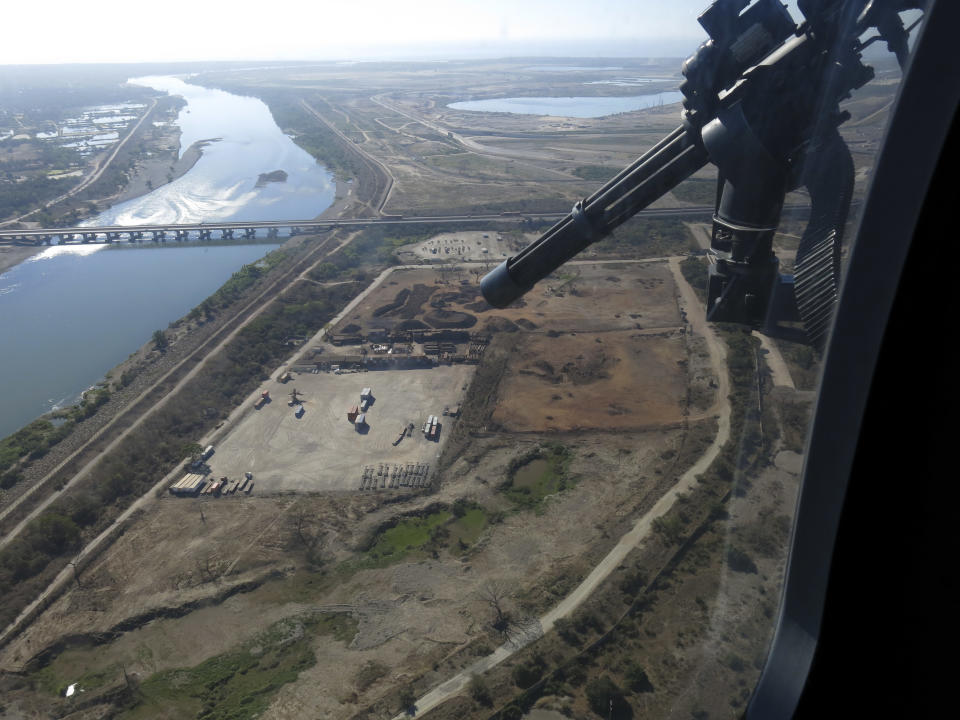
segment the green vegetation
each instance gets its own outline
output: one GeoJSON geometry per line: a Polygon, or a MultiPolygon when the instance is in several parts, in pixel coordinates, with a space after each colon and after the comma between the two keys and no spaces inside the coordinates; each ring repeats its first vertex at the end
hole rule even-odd
{"type": "Polygon", "coordinates": [[[72,177],[61,180],[54,179],[44,176],[25,178],[18,182],[0,182],[0,218],[13,217],[24,213],[70,190],[81,179],[77,177],[72,177]]]}
{"type": "Polygon", "coordinates": [[[245,292],[262,277],[288,257],[289,253],[283,250],[274,250],[255,263],[244,265],[227,280],[218,290],[190,312],[187,317],[192,320],[198,320],[202,314],[207,320],[211,319],[220,311],[228,307],[241,298],[245,292]]]}
{"type": "Polygon", "coordinates": [[[619,172],[620,168],[612,168],[604,166],[589,165],[575,168],[572,172],[577,176],[589,181],[606,182],[615,176],[619,172]]]}
{"type": "Polygon", "coordinates": [[[602,255],[613,255],[631,257],[665,257],[687,253],[691,246],[691,237],[689,231],[679,218],[667,217],[645,217],[641,215],[632,218],[619,227],[608,237],[592,246],[591,249],[602,255]]]}
{"type": "Polygon", "coordinates": [[[748,573],[757,573],[758,569],[755,563],[746,552],[736,547],[732,546],[728,548],[726,557],[727,563],[731,569],[737,572],[748,573]]]}
{"type": "Polygon", "coordinates": [[[0,441],[0,472],[5,471],[17,463],[23,457],[37,458],[42,457],[49,449],[69,433],[69,428],[66,424],[62,424],[58,427],[48,419],[38,419],[9,436],[0,441]]]}
{"type": "Polygon", "coordinates": [[[689,256],[680,263],[680,268],[684,278],[692,288],[701,302],[705,304],[707,300],[707,284],[708,280],[707,267],[708,262],[705,258],[693,256],[689,256]]]}
{"type": "Polygon", "coordinates": [[[374,563],[383,560],[391,562],[402,558],[406,553],[422,549],[426,544],[437,537],[439,528],[443,526],[453,515],[447,510],[438,510],[421,518],[417,517],[402,519],[394,526],[382,532],[373,546],[367,552],[367,557],[374,563]]]}
{"type": "Polygon", "coordinates": [[[591,710],[601,718],[631,718],[633,714],[632,708],[625,698],[623,692],[610,677],[605,675],[588,682],[586,688],[586,694],[591,710]]]}
{"type": "Polygon", "coordinates": [[[491,521],[486,510],[481,506],[459,499],[451,509],[442,504],[431,505],[419,514],[393,517],[373,533],[360,557],[341,564],[338,569],[340,573],[351,573],[359,570],[383,567],[407,559],[429,557],[438,557],[440,552],[463,553],[473,545],[491,521]]]}
{"type": "Polygon", "coordinates": [[[237,720],[258,717],[265,711],[276,692],[284,685],[296,680],[300,672],[316,664],[313,646],[315,637],[325,635],[342,642],[349,642],[356,633],[356,621],[345,614],[317,614],[281,620],[266,631],[236,649],[209,659],[194,667],[164,671],[147,678],[138,688],[136,705],[121,717],[132,718],[166,717],[201,718],[205,720],[237,720]]]}
{"type": "Polygon", "coordinates": [[[469,690],[471,697],[481,705],[488,706],[492,706],[492,697],[490,691],[483,678],[477,674],[473,674],[470,679],[469,690]]]}
{"type": "Polygon", "coordinates": [[[536,448],[522,456],[511,461],[508,468],[508,478],[500,487],[501,492],[517,506],[527,509],[535,508],[548,496],[566,490],[571,482],[567,472],[572,455],[569,449],[560,443],[550,443],[536,448]]]}
{"type": "Polygon", "coordinates": [[[169,345],[169,341],[162,329],[158,329],[153,332],[152,339],[155,349],[161,352],[165,351],[169,345]]]}
{"type": "Polygon", "coordinates": [[[482,507],[475,505],[469,506],[462,500],[457,500],[453,507],[454,519],[448,526],[451,544],[451,548],[456,548],[460,550],[466,550],[474,544],[488,524],[487,512],[482,507]]]}

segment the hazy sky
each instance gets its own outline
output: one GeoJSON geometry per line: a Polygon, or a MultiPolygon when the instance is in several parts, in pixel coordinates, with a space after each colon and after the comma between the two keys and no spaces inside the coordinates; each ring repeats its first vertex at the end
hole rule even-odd
{"type": "Polygon", "coordinates": [[[287,60],[526,55],[600,55],[623,56],[688,55],[705,36],[695,19],[710,0],[388,0],[232,0],[159,0],[151,3],[132,0],[44,0],[8,3],[3,12],[4,39],[0,46],[0,64],[83,62],[123,62],[201,60],[287,60]]]}

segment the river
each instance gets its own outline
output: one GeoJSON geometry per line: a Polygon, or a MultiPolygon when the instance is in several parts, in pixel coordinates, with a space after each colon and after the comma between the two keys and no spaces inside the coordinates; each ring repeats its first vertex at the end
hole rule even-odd
{"type": "Polygon", "coordinates": [[[618,113],[628,112],[680,102],[684,98],[679,91],[667,91],[627,97],[609,96],[583,97],[527,97],[493,98],[481,100],[454,102],[448,105],[449,108],[458,110],[582,118],[597,118],[618,113]]]}
{"type": "MultiPolygon", "coordinates": [[[[84,390],[101,380],[105,373],[150,339],[152,333],[179,318],[211,294],[244,264],[259,260],[276,245],[263,242],[227,244],[105,245],[54,246],[0,275],[0,438],[5,436],[47,411],[75,402],[84,390]]],[[[181,153],[198,140],[209,140],[200,159],[187,174],[143,196],[124,202],[86,221],[84,225],[126,225],[227,220],[306,219],[319,215],[334,201],[334,177],[280,130],[263,101],[193,85],[173,77],[148,77],[130,81],[182,96],[187,102],[176,120],[181,130],[181,153]],[[258,175],[283,169],[287,181],[258,184],[258,175]]]]}

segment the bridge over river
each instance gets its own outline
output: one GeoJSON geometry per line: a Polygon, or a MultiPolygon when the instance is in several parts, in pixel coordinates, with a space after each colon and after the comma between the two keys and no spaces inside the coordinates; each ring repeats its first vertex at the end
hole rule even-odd
{"type": "MultiPolygon", "coordinates": [[[[400,215],[387,215],[375,218],[328,220],[246,221],[155,225],[12,229],[0,229],[0,244],[35,245],[127,242],[252,239],[263,238],[272,239],[326,231],[338,227],[365,227],[383,225],[441,224],[460,225],[469,224],[488,225],[492,222],[521,224],[527,221],[558,221],[565,217],[567,213],[500,213],[502,214],[407,217],[400,215]]],[[[648,209],[641,216],[678,216],[708,219],[714,214],[712,205],[680,208],[648,209]]]]}

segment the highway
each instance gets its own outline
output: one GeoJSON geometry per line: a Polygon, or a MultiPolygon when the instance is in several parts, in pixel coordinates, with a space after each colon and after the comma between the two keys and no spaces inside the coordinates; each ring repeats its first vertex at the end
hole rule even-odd
{"type": "MultiPolygon", "coordinates": [[[[236,221],[208,223],[173,224],[155,224],[131,226],[101,226],[0,230],[0,243],[24,242],[33,239],[40,241],[59,238],[63,236],[89,234],[104,235],[108,233],[127,234],[134,232],[148,233],[161,232],[165,233],[259,229],[272,230],[295,229],[300,233],[325,230],[338,227],[365,227],[385,225],[454,224],[522,223],[528,221],[558,221],[566,217],[568,213],[528,213],[519,215],[486,214],[474,215],[416,216],[411,217],[397,216],[333,220],[236,221]]],[[[646,209],[637,217],[712,217],[714,210],[713,206],[687,206],[689,207],[646,209]]],[[[806,210],[806,205],[784,208],[806,210]]]]}

